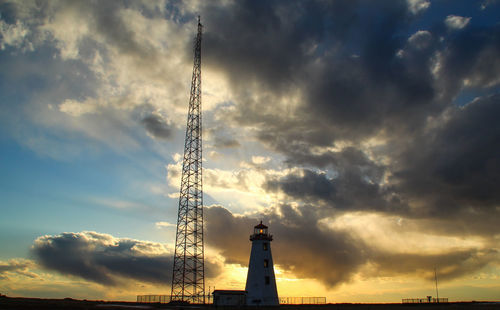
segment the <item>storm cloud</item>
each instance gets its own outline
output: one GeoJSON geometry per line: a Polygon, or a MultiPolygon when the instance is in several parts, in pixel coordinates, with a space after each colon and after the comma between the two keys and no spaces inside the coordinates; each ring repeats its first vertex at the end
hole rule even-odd
{"type": "Polygon", "coordinates": [[[276,140],[281,138],[289,145],[302,142],[309,146],[318,145],[330,145],[339,139],[360,139],[386,128],[408,129],[422,123],[428,114],[437,112],[441,107],[433,104],[436,92],[430,64],[433,53],[428,49],[410,59],[397,57],[397,51],[406,46],[406,39],[399,34],[407,29],[412,18],[405,1],[371,3],[350,1],[320,2],[267,2],[264,8],[261,2],[244,1],[233,3],[226,9],[231,12],[223,15],[218,8],[214,14],[208,9],[206,44],[206,60],[208,66],[224,68],[244,104],[238,105],[239,109],[234,116],[239,123],[261,123],[262,138],[276,137],[269,144],[284,152],[285,145],[276,140]],[[289,93],[299,94],[300,106],[281,117],[270,118],[273,109],[280,109],[268,105],[269,100],[291,100],[289,93]],[[248,87],[267,95],[262,101],[246,95],[248,87]],[[259,19],[251,18],[256,10],[264,10],[267,14],[259,14],[259,19]],[[299,136],[294,128],[307,130],[299,136]],[[232,24],[230,28],[222,27],[226,24],[232,24]],[[259,44],[247,44],[255,41],[259,44]]]}
{"type": "Polygon", "coordinates": [[[369,160],[363,152],[351,147],[338,152],[329,152],[323,155],[321,159],[316,158],[317,162],[330,162],[334,168],[334,173],[329,176],[324,172],[319,172],[308,169],[302,169],[276,179],[267,180],[263,187],[268,191],[281,191],[288,196],[299,200],[318,205],[329,206],[333,209],[354,211],[359,210],[380,210],[392,207],[386,198],[391,191],[380,184],[386,169],[369,160]]]}
{"type": "Polygon", "coordinates": [[[500,173],[498,166],[500,135],[498,130],[500,71],[500,28],[496,25],[486,26],[469,17],[445,15],[425,29],[414,30],[413,24],[427,8],[433,9],[429,2],[418,10],[409,1],[382,1],[371,3],[362,1],[306,2],[269,2],[239,1],[220,7],[206,5],[205,64],[225,72],[238,101],[223,118],[234,125],[251,127],[256,138],[278,153],[285,156],[285,163],[297,169],[283,176],[270,178],[262,187],[269,193],[278,191],[299,204],[346,212],[380,212],[389,215],[432,220],[439,216],[450,228],[454,222],[487,239],[500,230],[492,224],[500,218],[497,184],[500,173]],[[457,26],[450,30],[450,20],[461,21],[457,26]],[[468,222],[462,219],[468,215],[472,220],[468,222]]]}
{"type": "Polygon", "coordinates": [[[500,152],[499,148],[500,132],[497,119],[500,114],[500,99],[498,95],[479,98],[459,109],[454,109],[438,127],[414,138],[413,144],[396,157],[397,163],[393,165],[393,172],[389,182],[393,185],[393,191],[413,206],[410,216],[429,219],[440,219],[439,224],[426,228],[443,233],[461,235],[477,235],[489,241],[494,249],[498,249],[494,236],[500,232],[500,227],[496,224],[500,218],[498,186],[500,175],[499,164],[500,152]]]}
{"type": "Polygon", "coordinates": [[[151,114],[141,119],[141,123],[145,128],[147,132],[156,138],[162,139],[166,139],[171,137],[172,131],[167,123],[160,115],[156,114],[151,114]]]}
{"type": "Polygon", "coordinates": [[[97,283],[109,285],[117,285],[124,278],[160,284],[168,284],[171,280],[173,254],[166,250],[163,245],[157,243],[121,238],[116,238],[110,235],[94,232],[86,231],[78,233],[63,233],[53,236],[43,236],[36,239],[32,247],[32,251],[38,263],[45,268],[57,271],[63,274],[77,276],[97,283]]]}
{"type": "Polygon", "coordinates": [[[238,98],[236,109],[226,117],[239,125],[257,126],[257,137],[272,148],[286,155],[289,162],[296,165],[309,164],[322,167],[330,163],[329,159],[311,152],[311,148],[334,146],[345,142],[360,143],[371,138],[380,137],[392,143],[389,147],[398,147],[403,137],[408,141],[427,126],[429,118],[439,116],[453,104],[453,100],[463,90],[464,80],[468,87],[484,88],[498,86],[499,72],[497,64],[500,59],[498,39],[500,33],[498,27],[468,27],[458,34],[449,35],[442,21],[427,31],[420,30],[405,36],[416,17],[412,12],[412,6],[404,1],[384,1],[373,3],[350,1],[318,2],[268,2],[238,1],[221,8],[207,6],[205,53],[205,64],[226,73],[238,98]],[[284,106],[277,103],[298,101],[298,104],[284,106]]]}
{"type": "MultiPolygon", "coordinates": [[[[31,250],[38,263],[45,268],[56,271],[62,274],[76,276],[98,283],[108,285],[122,285],[126,279],[153,283],[167,286],[171,282],[173,253],[165,248],[163,244],[124,238],[116,238],[108,234],[85,231],[78,233],[63,233],[53,236],[42,236],[36,239],[31,250]]],[[[212,277],[217,274],[219,266],[207,260],[206,267],[206,277],[212,277]]]]}

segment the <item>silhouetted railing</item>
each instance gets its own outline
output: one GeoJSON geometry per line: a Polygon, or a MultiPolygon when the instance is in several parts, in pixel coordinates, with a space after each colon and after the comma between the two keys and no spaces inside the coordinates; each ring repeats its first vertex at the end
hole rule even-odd
{"type": "Polygon", "coordinates": [[[418,303],[448,303],[448,298],[411,298],[407,299],[402,299],[402,303],[413,303],[411,304],[418,303]]]}
{"type": "MultiPolygon", "coordinates": [[[[279,304],[326,304],[326,297],[279,297],[279,304]]],[[[137,303],[169,303],[171,300],[171,295],[137,295],[137,303]]],[[[207,295],[205,301],[207,303],[211,303],[212,299],[210,295],[207,295]]],[[[444,300],[444,298],[440,298],[440,300],[444,300]]],[[[447,303],[447,297],[446,300],[447,303]]]]}
{"type": "Polygon", "coordinates": [[[167,303],[171,301],[171,295],[137,295],[137,302],[142,303],[167,303]]]}
{"type": "MultiPolygon", "coordinates": [[[[171,295],[137,295],[137,302],[140,303],[169,303],[171,300],[171,295]]],[[[186,300],[190,303],[198,304],[202,304],[203,302],[203,295],[193,298],[193,296],[185,296],[184,300],[186,300]]],[[[205,296],[205,302],[210,304],[211,300],[210,296],[206,295],[208,296],[205,296]]]]}
{"type": "Polygon", "coordinates": [[[326,297],[279,297],[279,303],[282,304],[326,304],[326,297]]]}

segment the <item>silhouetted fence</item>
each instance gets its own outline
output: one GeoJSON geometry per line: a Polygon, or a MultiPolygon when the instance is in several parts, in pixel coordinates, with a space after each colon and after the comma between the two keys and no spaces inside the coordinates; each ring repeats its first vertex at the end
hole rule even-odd
{"type": "MultiPolygon", "coordinates": [[[[171,295],[137,295],[137,302],[140,303],[169,303],[171,300],[171,295]]],[[[205,299],[205,303],[211,303],[212,296],[206,294],[205,299]]],[[[203,296],[200,296],[200,298],[196,300],[201,300],[198,302],[194,302],[195,304],[198,303],[203,303],[203,296]]],[[[186,300],[189,300],[188,296],[186,296],[186,300]]],[[[194,301],[190,301],[191,304],[194,301]]]]}
{"type": "Polygon", "coordinates": [[[137,302],[140,303],[169,303],[171,299],[171,295],[137,295],[137,302]]]}
{"type": "Polygon", "coordinates": [[[427,297],[429,298],[419,298],[411,299],[413,298],[407,299],[402,299],[402,303],[404,304],[411,303],[409,304],[422,303],[448,303],[448,298],[431,298],[427,297]]]}
{"type": "MultiPolygon", "coordinates": [[[[326,304],[326,297],[279,297],[279,303],[282,304],[326,304]]],[[[171,300],[171,295],[137,295],[137,303],[169,303],[171,300]]],[[[206,303],[212,303],[211,296],[206,296],[206,303]]],[[[417,300],[419,299],[414,299],[417,300]]],[[[447,298],[446,301],[447,303],[447,298]]]]}
{"type": "Polygon", "coordinates": [[[326,297],[279,297],[279,303],[282,304],[326,304],[326,297]]]}

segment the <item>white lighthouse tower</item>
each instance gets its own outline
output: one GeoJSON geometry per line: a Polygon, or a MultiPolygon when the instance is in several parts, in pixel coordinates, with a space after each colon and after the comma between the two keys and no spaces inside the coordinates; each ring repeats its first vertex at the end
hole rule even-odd
{"type": "Polygon", "coordinates": [[[261,223],[254,227],[254,232],[250,237],[252,245],[246,284],[245,289],[247,293],[247,305],[279,305],[279,301],[277,291],[270,243],[272,240],[272,235],[268,234],[268,227],[261,223]]]}

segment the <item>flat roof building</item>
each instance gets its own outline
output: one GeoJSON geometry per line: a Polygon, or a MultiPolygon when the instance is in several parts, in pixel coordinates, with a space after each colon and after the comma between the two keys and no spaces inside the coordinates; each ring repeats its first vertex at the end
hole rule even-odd
{"type": "Polygon", "coordinates": [[[213,294],[213,304],[216,306],[244,306],[246,303],[246,291],[240,290],[214,290],[212,294],[213,294]]]}

